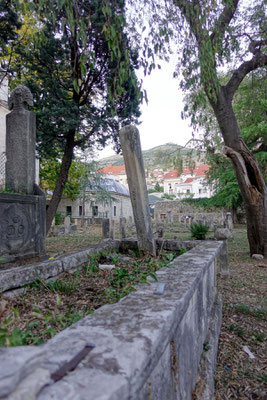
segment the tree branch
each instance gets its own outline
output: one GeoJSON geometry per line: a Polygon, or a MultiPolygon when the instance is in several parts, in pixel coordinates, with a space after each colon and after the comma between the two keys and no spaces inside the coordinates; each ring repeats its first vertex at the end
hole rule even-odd
{"type": "Polygon", "coordinates": [[[227,27],[231,21],[234,15],[238,5],[239,1],[240,0],[233,0],[233,3],[229,5],[226,5],[219,17],[217,22],[214,27],[213,33],[209,36],[213,44],[216,39],[217,39],[219,35],[223,35],[224,34],[227,27]]]}
{"type": "Polygon", "coordinates": [[[261,66],[266,65],[267,65],[267,54],[262,54],[259,50],[253,57],[251,60],[243,62],[239,67],[239,68],[234,71],[230,79],[225,87],[227,94],[230,98],[231,99],[233,98],[234,94],[245,77],[248,73],[256,69],[261,66]]]}
{"type": "Polygon", "coordinates": [[[97,127],[95,127],[91,129],[89,133],[84,136],[80,139],[75,141],[74,144],[75,148],[77,146],[80,146],[88,140],[91,135],[95,132],[96,128],[97,127]]]}

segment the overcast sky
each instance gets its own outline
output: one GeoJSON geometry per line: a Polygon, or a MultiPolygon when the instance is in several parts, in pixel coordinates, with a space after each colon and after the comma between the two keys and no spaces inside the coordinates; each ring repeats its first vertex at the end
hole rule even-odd
{"type": "MultiPolygon", "coordinates": [[[[148,104],[144,103],[141,107],[142,114],[140,118],[141,125],[138,126],[140,134],[142,149],[145,150],[167,143],[175,143],[183,146],[192,136],[192,128],[189,127],[189,120],[185,121],[181,119],[181,112],[183,108],[183,101],[182,103],[183,94],[179,88],[179,80],[173,78],[173,73],[174,69],[173,62],[167,63],[161,62],[162,69],[154,70],[150,76],[142,77],[143,81],[143,87],[147,90],[148,100],[148,104]]],[[[111,146],[98,153],[100,158],[116,154],[111,146]]]]}

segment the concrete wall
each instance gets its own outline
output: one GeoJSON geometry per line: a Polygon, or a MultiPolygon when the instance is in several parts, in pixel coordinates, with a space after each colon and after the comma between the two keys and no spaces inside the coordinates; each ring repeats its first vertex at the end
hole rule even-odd
{"type": "MultiPolygon", "coordinates": [[[[94,313],[56,335],[48,343],[38,347],[34,346],[13,348],[0,349],[0,365],[6,367],[0,369],[0,398],[16,399],[61,400],[190,400],[194,389],[198,399],[212,399],[213,382],[212,378],[216,357],[221,319],[221,304],[216,292],[216,272],[215,261],[221,250],[222,242],[192,242],[196,247],[173,261],[170,268],[163,268],[157,272],[158,282],[139,285],[137,290],[115,304],[103,306],[94,313]],[[76,368],[55,384],[50,375],[80,352],[88,342],[93,343],[95,347],[80,363],[76,368]],[[162,295],[154,294],[160,282],[165,284],[165,289],[162,295]],[[207,339],[212,347],[207,353],[203,353],[203,344],[207,339]],[[199,364],[202,359],[206,360],[205,364],[201,364],[201,375],[199,369],[199,364]]],[[[168,241],[168,248],[175,248],[182,243],[168,241]]]]}

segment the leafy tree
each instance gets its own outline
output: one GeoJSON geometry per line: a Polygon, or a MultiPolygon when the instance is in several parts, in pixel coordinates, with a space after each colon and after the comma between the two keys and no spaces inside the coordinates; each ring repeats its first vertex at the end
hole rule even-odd
{"type": "MultiPolygon", "coordinates": [[[[45,192],[47,198],[51,198],[55,188],[60,170],[61,162],[54,158],[43,158],[40,162],[40,170],[39,174],[40,182],[40,186],[45,192]]],[[[63,190],[62,195],[67,197],[71,199],[72,201],[76,200],[79,195],[82,186],[81,181],[83,177],[86,166],[76,158],[72,163],[68,174],[68,178],[63,190]]]]}
{"type": "Polygon", "coordinates": [[[117,150],[119,148],[118,133],[120,126],[136,120],[139,114],[140,93],[133,68],[137,62],[138,52],[131,50],[125,33],[125,0],[115,0],[110,3],[103,0],[79,1],[57,0],[59,1],[41,0],[33,3],[29,1],[28,6],[36,16],[36,24],[40,31],[25,45],[15,49],[22,61],[14,76],[13,86],[21,81],[30,88],[34,96],[37,116],[37,130],[38,150],[41,157],[49,159],[62,156],[58,177],[47,212],[47,232],[50,227],[67,181],[69,169],[76,153],[73,150],[105,146],[107,140],[112,139],[117,150]]]}
{"type": "Polygon", "coordinates": [[[154,189],[155,189],[155,192],[163,192],[164,189],[163,186],[160,186],[159,182],[156,182],[154,189]]]}
{"type": "MultiPolygon", "coordinates": [[[[196,89],[202,87],[217,120],[224,143],[225,154],[232,162],[246,210],[248,239],[251,254],[256,253],[267,255],[267,217],[266,200],[267,192],[265,183],[257,160],[244,142],[233,106],[233,98],[243,80],[254,71],[267,65],[266,44],[267,46],[266,27],[265,4],[264,0],[257,0],[252,3],[243,2],[239,0],[220,0],[216,2],[212,0],[174,0],[172,4],[168,3],[163,4],[154,0],[148,18],[152,31],[147,40],[147,54],[155,52],[163,42],[164,37],[168,42],[170,35],[177,38],[182,51],[180,57],[179,66],[183,78],[181,84],[183,90],[196,93],[196,89]],[[219,79],[219,68],[227,64],[231,69],[230,78],[222,85],[219,79]],[[163,12],[159,18],[159,11],[164,6],[163,12]],[[160,41],[158,46],[155,39],[159,37],[160,41]],[[158,21],[158,29],[155,28],[158,21]]],[[[201,100],[201,91],[195,99],[191,114],[192,122],[195,123],[195,113],[201,100]]]]}
{"type": "MultiPolygon", "coordinates": [[[[223,155],[223,139],[218,125],[206,98],[202,98],[202,103],[195,114],[196,124],[204,129],[204,143],[207,150],[207,162],[211,167],[207,175],[209,182],[213,184],[215,191],[215,195],[208,200],[208,205],[218,207],[229,207],[232,211],[233,218],[237,223],[236,213],[237,209],[242,203],[242,197],[232,165],[228,158],[223,155]]],[[[266,107],[266,100],[267,82],[266,77],[260,68],[250,76],[246,77],[238,89],[234,98],[233,105],[244,141],[257,159],[264,177],[266,178],[266,169],[267,161],[266,144],[267,124],[264,118],[264,114],[266,107]]],[[[228,74],[224,74],[219,78],[222,83],[226,82],[229,78],[228,74]]],[[[186,98],[188,104],[192,95],[186,98]]]]}
{"type": "Polygon", "coordinates": [[[0,47],[1,55],[6,49],[9,42],[16,39],[17,35],[16,30],[21,27],[21,22],[19,21],[19,17],[16,8],[18,6],[18,2],[13,0],[1,0],[0,3],[0,47]]]}
{"type": "Polygon", "coordinates": [[[11,60],[11,54],[13,50],[13,45],[16,40],[18,36],[17,31],[21,26],[21,22],[18,15],[17,10],[18,2],[14,0],[0,0],[0,52],[1,68],[5,73],[0,75],[0,84],[9,69],[9,67],[11,60]],[[11,42],[11,48],[8,47],[11,42]],[[6,58],[2,57],[9,56],[6,58]]]}

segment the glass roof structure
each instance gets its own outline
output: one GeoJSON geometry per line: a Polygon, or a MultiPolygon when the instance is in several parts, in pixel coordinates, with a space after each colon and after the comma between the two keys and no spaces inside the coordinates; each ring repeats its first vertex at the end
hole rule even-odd
{"type": "Polygon", "coordinates": [[[102,187],[104,189],[109,192],[130,196],[130,194],[127,188],[119,182],[116,181],[112,179],[106,178],[102,178],[99,183],[95,185],[92,183],[86,190],[93,191],[97,190],[102,187]]]}

